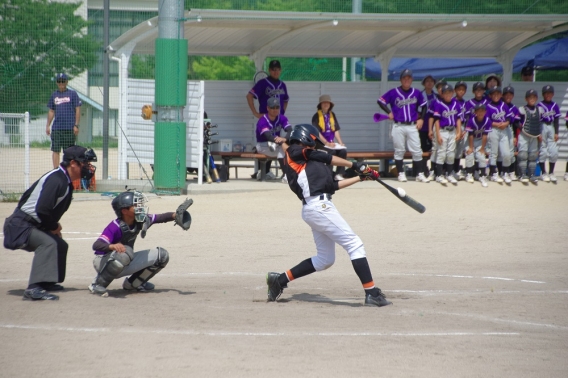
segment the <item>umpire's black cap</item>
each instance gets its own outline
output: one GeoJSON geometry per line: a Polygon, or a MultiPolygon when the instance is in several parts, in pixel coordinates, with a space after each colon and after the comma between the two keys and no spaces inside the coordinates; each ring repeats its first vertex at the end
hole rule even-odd
{"type": "Polygon", "coordinates": [[[554,93],[554,87],[551,85],[545,85],[542,89],[542,94],[544,95],[546,93],[550,93],[548,92],[554,93]]]}
{"type": "Polygon", "coordinates": [[[412,70],[408,69],[404,69],[401,73],[400,75],[400,79],[401,79],[408,76],[413,77],[413,73],[412,70]]]}
{"type": "Polygon", "coordinates": [[[485,85],[481,82],[476,82],[473,86],[472,91],[474,92],[480,89],[485,90],[485,85]]]}
{"type": "Polygon", "coordinates": [[[459,87],[464,87],[465,90],[467,90],[467,83],[463,81],[458,81],[455,85],[455,87],[453,88],[457,89],[459,87]]]}
{"type": "Polygon", "coordinates": [[[527,98],[531,96],[534,96],[538,98],[538,94],[536,90],[532,89],[531,89],[527,91],[525,95],[525,98],[527,98]]]}
{"type": "Polygon", "coordinates": [[[504,87],[503,90],[503,94],[510,93],[514,95],[515,93],[515,91],[513,87],[509,85],[509,86],[504,87]]]}

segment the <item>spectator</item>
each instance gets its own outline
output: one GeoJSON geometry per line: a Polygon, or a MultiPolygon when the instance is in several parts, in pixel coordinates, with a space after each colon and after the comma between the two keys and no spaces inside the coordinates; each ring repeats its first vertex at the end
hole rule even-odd
{"type": "Polygon", "coordinates": [[[521,77],[522,81],[529,82],[533,82],[534,80],[534,71],[533,67],[527,66],[526,66],[522,68],[521,73],[521,77]]]}
{"type": "Polygon", "coordinates": [[[58,168],[60,161],[60,151],[66,149],[71,146],[75,145],[75,139],[78,134],[79,130],[81,100],[76,92],[67,88],[68,76],[64,73],[57,73],[56,80],[58,90],[52,93],[47,105],[49,109],[48,113],[46,129],[46,134],[51,137],[51,148],[53,165],[54,169],[58,168]]]}

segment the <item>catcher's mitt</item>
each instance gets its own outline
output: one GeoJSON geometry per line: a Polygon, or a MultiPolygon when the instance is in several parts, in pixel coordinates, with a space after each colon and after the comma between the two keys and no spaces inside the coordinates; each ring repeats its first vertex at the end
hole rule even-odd
{"type": "Polygon", "coordinates": [[[187,231],[190,227],[191,223],[191,216],[187,210],[187,208],[193,204],[193,200],[188,198],[184,202],[179,205],[176,211],[175,216],[175,224],[178,225],[182,228],[187,231]]]}
{"type": "Polygon", "coordinates": [[[152,117],[153,112],[152,107],[151,105],[145,105],[142,107],[141,114],[142,118],[145,120],[150,120],[152,117]]]}

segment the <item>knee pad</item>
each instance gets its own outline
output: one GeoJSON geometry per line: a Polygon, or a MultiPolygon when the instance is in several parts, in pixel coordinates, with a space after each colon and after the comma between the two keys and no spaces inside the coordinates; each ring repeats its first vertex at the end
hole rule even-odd
{"type": "Polygon", "coordinates": [[[169,255],[168,251],[160,247],[157,247],[158,251],[158,258],[156,262],[156,266],[163,268],[168,264],[169,260],[169,255]]]}
{"type": "Polygon", "coordinates": [[[536,161],[539,155],[538,151],[530,153],[528,155],[528,160],[531,161],[536,161]]]}
{"type": "Polygon", "coordinates": [[[524,161],[528,160],[528,152],[526,151],[519,151],[517,157],[519,160],[524,161]]]}
{"type": "Polygon", "coordinates": [[[96,278],[95,283],[101,286],[106,287],[116,278],[120,275],[126,266],[130,263],[131,259],[127,253],[121,253],[113,252],[110,257],[100,271],[96,278]]]}
{"type": "Polygon", "coordinates": [[[169,261],[169,255],[167,250],[157,246],[158,256],[155,262],[152,266],[145,268],[135,273],[129,278],[129,282],[135,287],[138,287],[149,281],[149,280],[165,267],[169,261]]]}

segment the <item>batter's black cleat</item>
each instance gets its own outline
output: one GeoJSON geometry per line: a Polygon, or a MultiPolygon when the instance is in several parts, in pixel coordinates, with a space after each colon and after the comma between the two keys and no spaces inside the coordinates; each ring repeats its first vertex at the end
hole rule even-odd
{"type": "Polygon", "coordinates": [[[24,292],[23,299],[26,300],[57,300],[60,298],[56,295],[51,294],[47,293],[43,288],[38,287],[30,289],[26,289],[24,292]]]}
{"type": "Polygon", "coordinates": [[[372,296],[369,294],[366,295],[365,301],[365,305],[368,306],[376,306],[380,307],[393,304],[391,303],[393,302],[387,301],[383,293],[382,293],[379,288],[379,295],[377,296],[372,296]]]}
{"type": "Polygon", "coordinates": [[[268,301],[275,301],[279,298],[283,291],[286,286],[282,287],[279,282],[280,273],[272,272],[268,272],[266,280],[268,288],[268,301]]]}
{"type": "Polygon", "coordinates": [[[64,287],[63,286],[56,283],[42,283],[38,285],[42,286],[40,287],[46,291],[63,291],[64,289],[64,287]]]}

